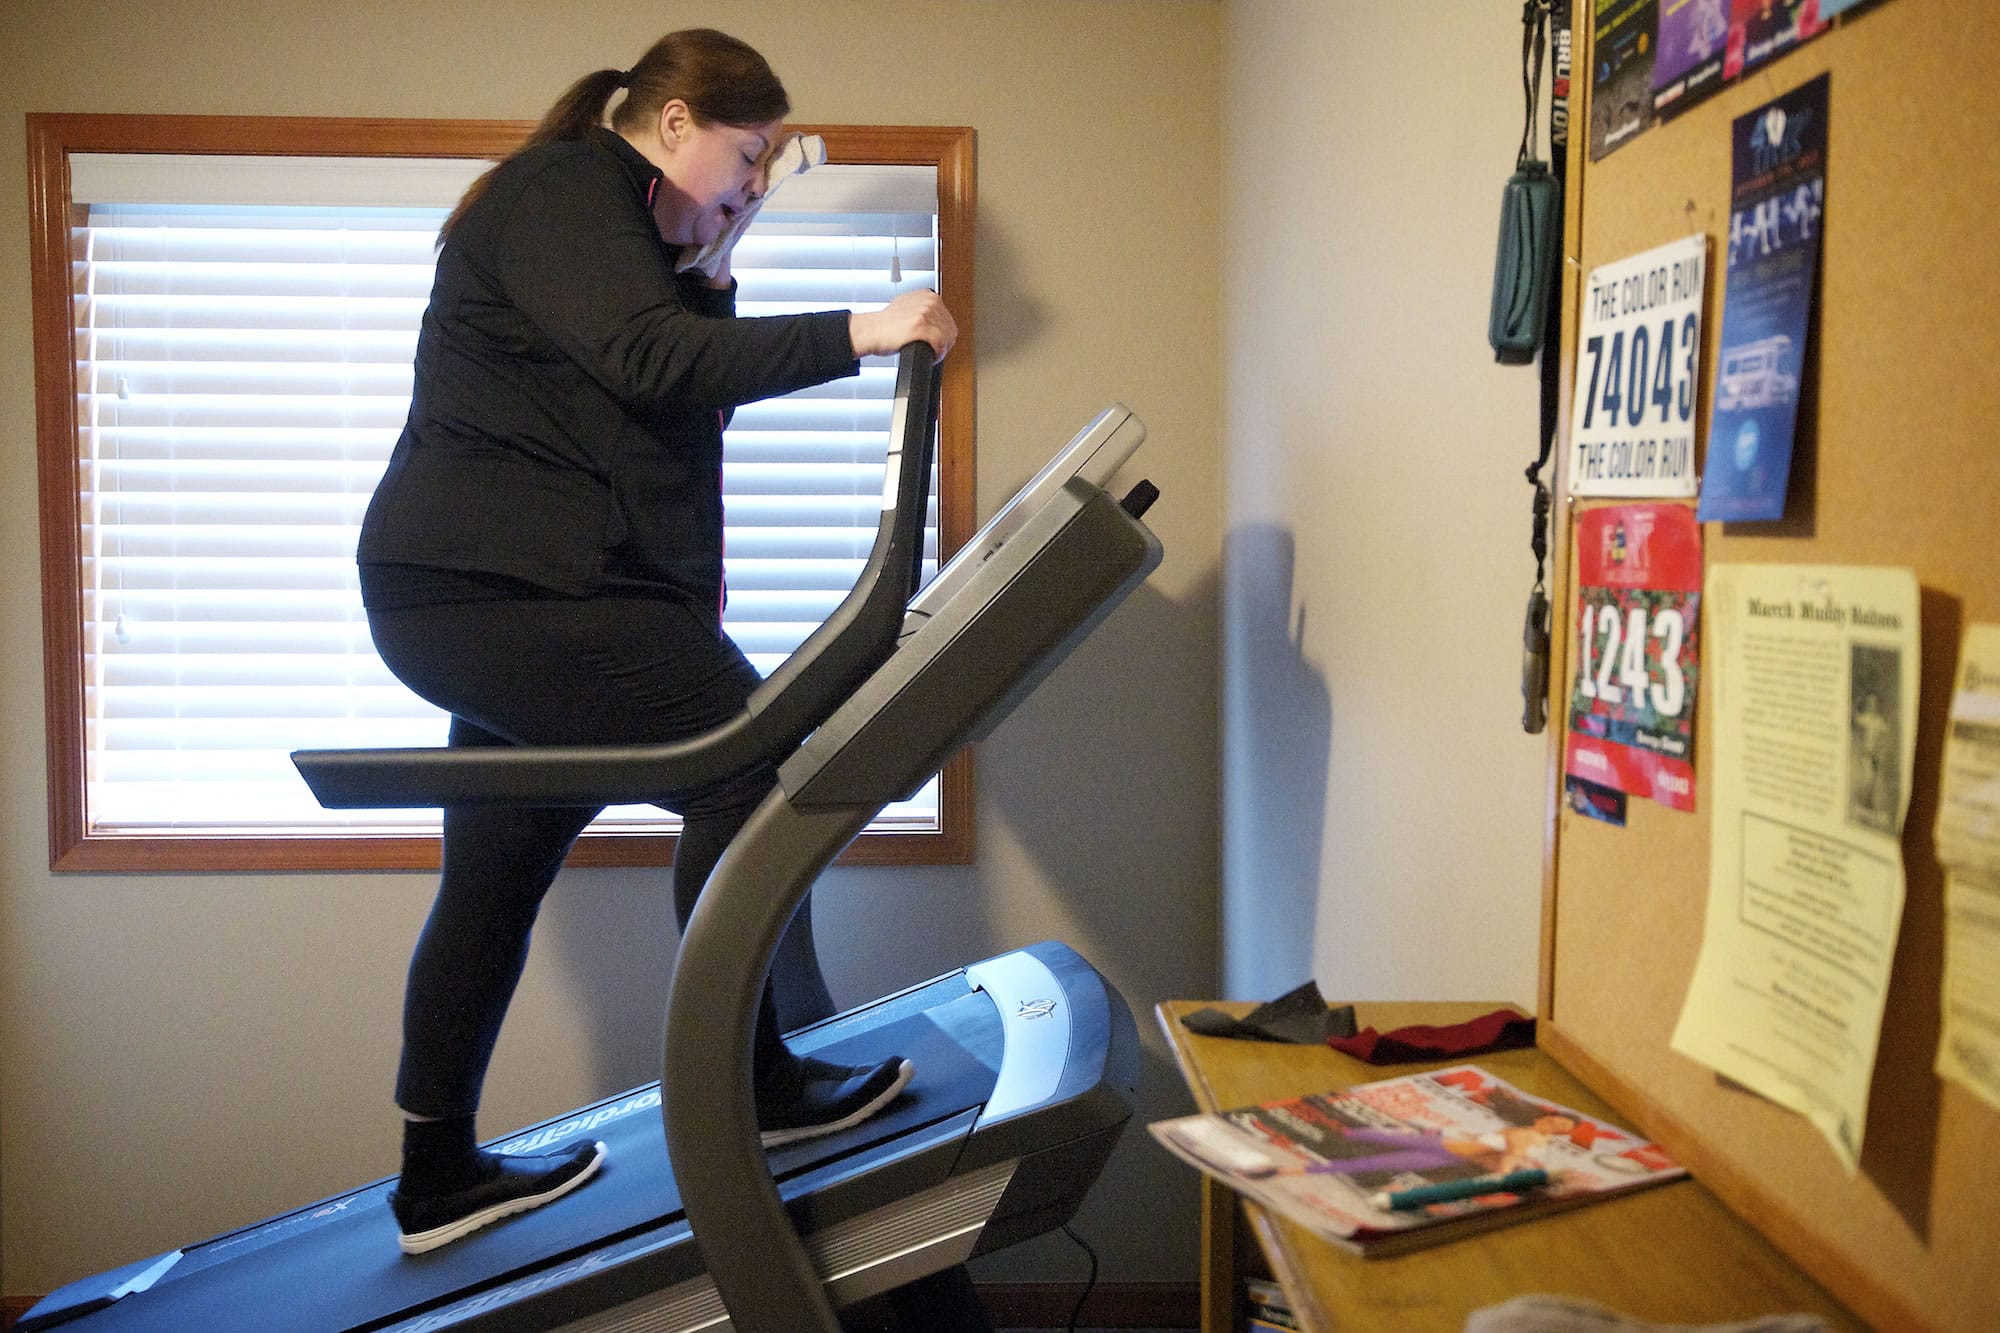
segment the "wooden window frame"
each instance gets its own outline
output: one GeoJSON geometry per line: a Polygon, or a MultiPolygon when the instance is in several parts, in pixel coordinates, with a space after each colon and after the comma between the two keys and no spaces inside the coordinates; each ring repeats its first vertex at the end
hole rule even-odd
{"type": "MultiPolygon", "coordinates": [[[[70,199],[69,156],[74,153],[164,153],[499,159],[519,144],[534,127],[526,121],[30,113],[27,120],[33,344],[40,514],[50,867],[63,872],[141,872],[430,870],[440,864],[437,835],[91,833],[87,824],[79,449],[73,303],[80,210],[70,199]]],[[[940,291],[957,319],[961,338],[944,365],[938,465],[940,558],[948,559],[972,534],[974,411],[973,282],[974,214],[973,131],[961,126],[796,126],[826,139],[830,162],[934,166],[937,173],[940,226],[940,291]]],[[[844,865],[966,864],[973,858],[973,782],[970,750],[954,755],[941,772],[938,832],[864,834],[842,854],[844,865]]],[[[580,867],[670,865],[677,837],[655,832],[592,832],[580,839],[567,862],[580,867]]]]}

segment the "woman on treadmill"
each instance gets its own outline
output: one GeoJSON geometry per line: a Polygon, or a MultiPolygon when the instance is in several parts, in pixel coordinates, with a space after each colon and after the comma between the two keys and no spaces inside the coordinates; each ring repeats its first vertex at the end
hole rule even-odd
{"type": "MultiPolygon", "coordinates": [[[[421,325],[409,419],[365,517],[359,552],[363,600],[380,656],[413,691],[450,713],[452,746],[660,743],[692,738],[739,713],[760,677],[722,630],[722,431],[734,406],[857,373],[859,358],[923,340],[942,358],[957,336],[952,316],[933,292],[905,293],[882,310],[736,319],[729,253],[772,181],[800,161],[782,123],[790,102],[760,54],[721,32],[690,29],[663,37],[630,69],[589,73],[559,98],[521,148],[473,184],[444,226],[431,301],[421,325]]],[[[604,1145],[584,1142],[541,1157],[479,1151],[474,1124],[484,1074],[524,961],[539,904],[594,809],[446,809],[440,889],[410,963],[396,1099],[406,1115],[402,1171],[391,1201],[405,1252],[421,1253],[575,1189],[602,1164],[604,1145]]],[[[908,1060],[852,1068],[794,1056],[785,1047],[768,985],[757,1030],[755,1085],[767,1145],[846,1128],[887,1105],[910,1080],[908,1060]]],[[[698,790],[662,793],[659,803],[684,817],[673,874],[674,909],[682,926],[718,857],[775,779],[768,767],[698,790]]]]}

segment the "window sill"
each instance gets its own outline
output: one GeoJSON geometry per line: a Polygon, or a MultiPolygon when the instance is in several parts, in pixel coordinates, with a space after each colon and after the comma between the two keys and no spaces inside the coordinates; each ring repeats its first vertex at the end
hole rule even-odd
{"type": "MultiPolygon", "coordinates": [[[[438,836],[325,834],[223,836],[216,833],[87,835],[65,838],[52,829],[51,870],[62,873],[411,872],[434,871],[440,866],[438,836]]],[[[889,831],[862,833],[835,862],[844,866],[962,865],[974,860],[970,756],[961,752],[943,769],[942,827],[932,832],[889,831]]],[[[566,863],[570,867],[664,867],[672,864],[677,839],[671,834],[644,832],[587,833],[574,847],[566,863]]]]}

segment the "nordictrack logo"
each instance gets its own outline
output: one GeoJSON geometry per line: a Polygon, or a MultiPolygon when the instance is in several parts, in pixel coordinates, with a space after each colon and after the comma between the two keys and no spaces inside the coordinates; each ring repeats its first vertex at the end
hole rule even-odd
{"type": "Polygon", "coordinates": [[[509,1286],[496,1289],[426,1317],[409,1326],[405,1333],[432,1333],[478,1314],[513,1303],[537,1292],[560,1286],[575,1279],[614,1265],[616,1261],[600,1253],[590,1255],[572,1264],[509,1286]]]}
{"type": "Polygon", "coordinates": [[[661,1090],[655,1086],[620,1101],[609,1104],[500,1144],[497,1150],[503,1154],[516,1155],[532,1154],[554,1146],[636,1113],[652,1110],[657,1111],[661,1104],[661,1090]]]}

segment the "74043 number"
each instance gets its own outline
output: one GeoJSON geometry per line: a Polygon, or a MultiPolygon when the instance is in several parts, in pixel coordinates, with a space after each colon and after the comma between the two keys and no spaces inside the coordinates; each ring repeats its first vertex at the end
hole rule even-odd
{"type": "Polygon", "coordinates": [[[1600,408],[1606,417],[1605,427],[1639,427],[1651,408],[1657,408],[1659,424],[1686,423],[1693,418],[1698,317],[1690,312],[1678,324],[1668,319],[1659,324],[1657,343],[1649,326],[1641,324],[1631,329],[1629,350],[1626,329],[1613,332],[1607,354],[1602,333],[1585,340],[1584,349],[1590,361],[1582,429],[1591,430],[1600,408]]]}

